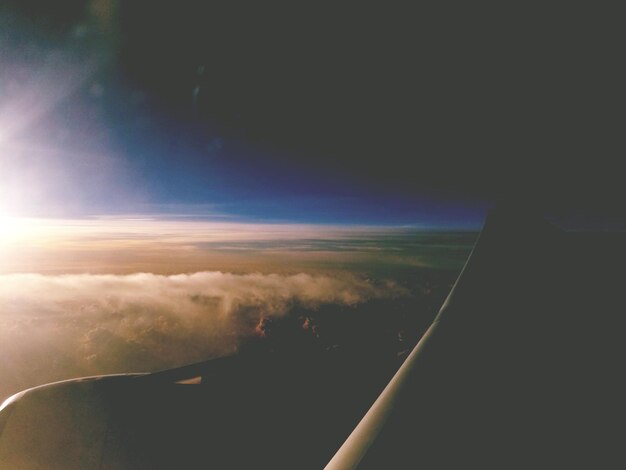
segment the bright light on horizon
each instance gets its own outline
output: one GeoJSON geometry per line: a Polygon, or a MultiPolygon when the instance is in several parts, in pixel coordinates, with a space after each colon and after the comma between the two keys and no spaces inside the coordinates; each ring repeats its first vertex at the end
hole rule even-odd
{"type": "Polygon", "coordinates": [[[0,208],[0,249],[19,239],[21,235],[23,235],[27,227],[23,219],[9,215],[9,213],[0,208]]]}
{"type": "Polygon", "coordinates": [[[99,218],[89,217],[72,219],[19,217],[4,212],[0,219],[0,274],[23,272],[56,273],[115,273],[147,272],[160,273],[193,272],[206,270],[276,272],[290,269],[294,266],[321,269],[385,262],[395,264],[424,265],[424,253],[412,250],[407,256],[407,244],[419,229],[408,229],[401,227],[352,226],[200,221],[202,220],[168,220],[145,218],[99,218]],[[401,245],[389,248],[389,243],[394,240],[401,245]]]}

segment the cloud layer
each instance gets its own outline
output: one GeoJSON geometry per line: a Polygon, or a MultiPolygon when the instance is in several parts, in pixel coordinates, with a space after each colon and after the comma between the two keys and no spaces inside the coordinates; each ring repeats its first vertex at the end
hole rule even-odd
{"type": "Polygon", "coordinates": [[[49,276],[38,274],[13,274],[0,276],[0,342],[4,351],[0,362],[0,396],[5,396],[20,389],[55,380],[76,376],[106,373],[162,369],[234,352],[242,338],[254,334],[254,328],[261,317],[285,315],[294,307],[313,309],[330,304],[353,306],[372,300],[407,295],[406,290],[392,282],[375,282],[347,274],[325,275],[232,274],[219,272],[198,272],[193,274],[163,275],[144,273],[128,275],[94,275],[86,274],[49,276]]]}
{"type": "Polygon", "coordinates": [[[168,220],[135,218],[117,219],[7,219],[3,222],[0,216],[0,274],[35,272],[45,274],[91,273],[96,274],[127,274],[139,272],[174,274],[183,272],[222,271],[242,273],[254,272],[291,274],[333,269],[368,271],[373,267],[418,266],[454,269],[461,268],[476,238],[476,233],[450,232],[444,233],[421,231],[415,228],[250,223],[191,220],[168,220]]]}

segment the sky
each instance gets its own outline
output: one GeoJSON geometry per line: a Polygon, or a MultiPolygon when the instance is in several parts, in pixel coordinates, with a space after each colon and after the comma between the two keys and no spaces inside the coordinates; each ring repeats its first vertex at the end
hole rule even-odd
{"type": "Polygon", "coordinates": [[[0,4],[0,319],[3,350],[0,374],[12,378],[1,394],[48,380],[87,374],[161,368],[234,351],[265,316],[286,316],[295,306],[356,308],[381,299],[400,305],[450,283],[435,280],[434,272],[458,273],[467,257],[490,207],[501,204],[522,205],[568,221],[572,228],[624,230],[626,193],[616,163],[624,152],[618,116],[623,106],[622,81],[613,52],[617,39],[611,26],[598,28],[591,13],[582,23],[573,12],[492,11],[498,22],[474,7],[406,10],[361,5],[357,8],[220,6],[214,3],[101,0],[21,1],[0,4]],[[56,361],[49,374],[41,372],[46,356],[56,361]]]}
{"type": "MultiPolygon", "coordinates": [[[[306,119],[294,128],[274,129],[309,114],[311,95],[296,114],[284,109],[296,83],[286,83],[283,96],[270,97],[235,80],[251,81],[250,72],[236,65],[222,77],[223,60],[211,65],[212,46],[197,46],[201,38],[181,38],[183,29],[198,28],[181,8],[182,17],[162,24],[166,12],[156,13],[156,25],[142,15],[150,11],[123,6],[114,1],[95,1],[53,12],[40,5],[44,15],[33,16],[38,9],[4,7],[2,90],[0,106],[0,144],[2,151],[0,178],[0,208],[3,213],[16,216],[63,217],[115,215],[167,216],[307,223],[403,225],[479,228],[487,202],[478,198],[455,200],[433,188],[416,194],[370,177],[365,169],[370,156],[357,157],[357,149],[345,149],[355,156],[354,169],[333,168],[329,163],[337,149],[316,148],[306,142],[327,139],[330,130],[306,119]],[[168,27],[168,46],[155,28],[168,27]]],[[[252,52],[243,53],[226,37],[223,54],[229,53],[234,61],[257,60],[252,52]]],[[[335,110],[314,109],[310,110],[312,120],[331,120],[335,110]]],[[[285,73],[286,64],[266,65],[274,79],[285,73]]],[[[304,87],[311,85],[314,77],[293,77],[304,87]]],[[[274,83],[266,92],[273,95],[279,91],[274,83]]],[[[260,72],[252,80],[269,80],[260,72]]]]}
{"type": "Polygon", "coordinates": [[[115,215],[162,215],[233,218],[243,221],[391,225],[421,225],[478,229],[489,206],[510,200],[578,220],[600,215],[613,225],[622,223],[623,188],[615,164],[622,145],[615,112],[622,97],[619,78],[611,52],[615,39],[611,28],[593,29],[593,14],[586,28],[578,27],[574,9],[556,17],[545,10],[532,33],[524,28],[525,11],[500,11],[500,21],[489,21],[478,10],[422,8],[411,12],[367,7],[327,10],[321,7],[240,9],[210,4],[104,0],[63,0],[53,8],[44,1],[5,2],[0,11],[3,49],[0,94],[0,213],[34,217],[73,217],[115,215]]]}

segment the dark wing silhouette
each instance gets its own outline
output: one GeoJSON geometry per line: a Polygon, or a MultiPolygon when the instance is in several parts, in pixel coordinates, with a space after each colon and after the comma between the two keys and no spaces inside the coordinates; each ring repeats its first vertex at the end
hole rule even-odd
{"type": "Polygon", "coordinates": [[[329,470],[397,468],[613,468],[619,463],[618,424],[624,421],[623,395],[616,391],[624,361],[622,331],[618,326],[620,317],[625,313],[623,297],[624,235],[616,234],[564,233],[545,221],[522,211],[509,212],[492,210],[470,258],[434,323],[359,425],[325,468],[329,470]]]}

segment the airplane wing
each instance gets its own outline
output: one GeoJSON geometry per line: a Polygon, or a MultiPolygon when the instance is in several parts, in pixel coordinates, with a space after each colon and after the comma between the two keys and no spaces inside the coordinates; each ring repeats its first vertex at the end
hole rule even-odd
{"type": "Polygon", "coordinates": [[[529,213],[493,210],[465,267],[431,327],[357,427],[327,465],[326,470],[406,468],[616,468],[621,453],[617,429],[624,417],[623,395],[617,392],[624,360],[619,318],[624,315],[623,287],[624,235],[568,233],[529,213]]]}
{"type": "Polygon", "coordinates": [[[0,411],[0,468],[323,468],[334,470],[358,468],[543,468],[615,468],[623,438],[615,429],[623,424],[623,394],[619,393],[624,357],[619,319],[624,313],[624,236],[566,233],[530,213],[495,210],[489,216],[474,250],[436,320],[378,398],[359,391],[383,389],[367,381],[385,374],[372,372],[379,366],[374,356],[366,361],[332,356],[322,366],[316,358],[308,364],[245,358],[225,358],[159,373],[87,378],[46,385],[17,394],[4,403],[0,411]],[[357,374],[354,364],[366,364],[357,374]]]}

